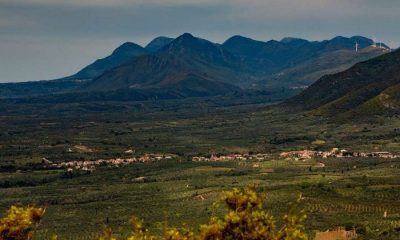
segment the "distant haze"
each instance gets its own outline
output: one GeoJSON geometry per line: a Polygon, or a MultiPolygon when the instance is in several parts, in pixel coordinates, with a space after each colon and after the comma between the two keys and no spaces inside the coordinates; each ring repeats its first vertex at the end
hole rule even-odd
{"type": "Polygon", "coordinates": [[[226,0],[78,0],[0,0],[0,82],[9,82],[52,79],[73,74],[96,59],[106,56],[119,45],[126,41],[130,41],[144,45],[154,37],[163,36],[175,37],[184,32],[189,32],[197,36],[217,42],[222,42],[233,35],[242,35],[264,41],[291,36],[314,40],[330,39],[338,35],[348,36],[361,35],[383,41],[393,47],[398,47],[400,43],[400,32],[397,27],[400,20],[400,1],[394,0],[226,0]]]}

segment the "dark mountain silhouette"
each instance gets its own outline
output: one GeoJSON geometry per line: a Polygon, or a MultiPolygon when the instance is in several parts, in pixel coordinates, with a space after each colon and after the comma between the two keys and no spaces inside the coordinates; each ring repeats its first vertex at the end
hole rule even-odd
{"type": "Polygon", "coordinates": [[[373,41],[367,38],[357,36],[349,38],[343,37],[336,37],[330,40],[313,42],[297,38],[285,38],[280,41],[273,40],[266,42],[258,41],[240,36],[234,36],[222,44],[216,44],[206,40],[194,37],[187,33],[175,39],[164,37],[159,37],[151,41],[145,48],[133,43],[126,43],[117,48],[110,56],[96,61],[70,77],[52,81],[42,81],[34,83],[0,85],[0,97],[17,97],[55,93],[91,91],[111,91],[133,89],[140,91],[152,89],[154,93],[161,89],[171,89],[172,86],[180,89],[178,95],[186,96],[183,91],[206,94],[208,88],[210,94],[223,93],[240,89],[265,90],[289,89],[290,91],[307,87],[324,75],[337,73],[349,68],[359,62],[367,60],[385,53],[388,50],[377,47],[372,47],[373,41]],[[354,48],[358,43],[358,51],[354,48]]]}

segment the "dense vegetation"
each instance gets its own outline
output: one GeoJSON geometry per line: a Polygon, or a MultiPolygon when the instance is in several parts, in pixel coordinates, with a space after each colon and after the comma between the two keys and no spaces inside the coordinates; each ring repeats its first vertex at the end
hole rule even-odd
{"type": "MultiPolygon", "coordinates": [[[[224,217],[212,216],[207,224],[201,225],[196,232],[189,229],[164,228],[163,239],[176,240],[190,240],[235,239],[250,240],[254,239],[277,240],[307,240],[308,238],[303,225],[302,224],[306,217],[304,213],[295,211],[294,209],[284,216],[284,226],[277,228],[274,217],[264,208],[264,196],[257,193],[254,187],[249,187],[244,190],[235,189],[225,192],[222,201],[226,204],[227,210],[224,217]]],[[[5,217],[0,218],[0,240],[27,240],[32,239],[35,230],[42,219],[45,211],[41,208],[20,208],[12,206],[5,217]]],[[[123,239],[132,240],[154,240],[161,238],[149,232],[145,227],[142,221],[133,216],[130,221],[132,228],[132,232],[123,239]]],[[[113,236],[112,229],[107,227],[104,232],[99,238],[101,240],[116,240],[117,238],[113,236]]],[[[54,235],[51,239],[58,239],[54,235]]]]}
{"type": "MultiPolygon", "coordinates": [[[[48,239],[55,233],[62,239],[70,237],[75,240],[85,236],[95,237],[105,223],[123,235],[129,233],[128,215],[134,214],[144,219],[149,230],[160,235],[159,224],[166,220],[173,228],[185,223],[189,226],[196,226],[207,221],[211,213],[210,205],[218,199],[220,191],[257,183],[259,192],[267,192],[266,207],[274,216],[282,216],[288,208],[291,201],[302,193],[304,207],[309,217],[305,223],[309,235],[338,226],[356,229],[359,234],[367,239],[394,239],[400,228],[398,178],[399,159],[354,158],[350,159],[316,159],[301,161],[283,159],[278,156],[281,151],[299,149],[327,149],[337,147],[360,151],[390,151],[397,154],[399,121],[395,118],[374,119],[374,122],[351,122],[340,124],[305,115],[283,112],[260,105],[250,103],[241,105],[244,101],[220,98],[198,100],[131,102],[95,102],[76,104],[23,104],[3,105],[0,129],[1,166],[0,183],[0,211],[5,211],[11,204],[47,206],[38,237],[48,239]],[[179,156],[174,160],[150,163],[139,163],[119,168],[107,166],[101,166],[90,174],[78,170],[68,175],[65,169],[50,169],[43,167],[43,158],[56,162],[82,159],[89,160],[129,157],[124,151],[135,148],[137,154],[152,153],[174,153],[179,156]],[[218,162],[213,163],[189,161],[191,155],[227,154],[236,152],[268,152],[271,156],[261,161],[218,162]],[[143,182],[134,181],[143,176],[143,182]],[[319,161],[326,166],[320,167],[319,161]]],[[[278,225],[283,224],[278,217],[278,225]]]]}

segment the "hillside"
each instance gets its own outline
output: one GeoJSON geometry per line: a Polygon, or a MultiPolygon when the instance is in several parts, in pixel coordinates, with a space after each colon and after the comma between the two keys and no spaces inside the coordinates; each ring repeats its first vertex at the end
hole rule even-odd
{"type": "Polygon", "coordinates": [[[373,58],[381,55],[387,52],[387,50],[378,48],[366,47],[356,52],[352,49],[343,49],[332,51],[323,52],[318,56],[309,59],[292,67],[289,67],[277,73],[267,77],[263,82],[267,86],[282,86],[299,88],[308,86],[315,82],[322,77],[326,75],[338,73],[346,70],[356,64],[373,58]]]}
{"type": "Polygon", "coordinates": [[[365,114],[398,113],[400,104],[397,90],[400,82],[400,51],[398,50],[358,64],[348,70],[340,73],[323,77],[299,95],[287,101],[287,105],[304,109],[314,109],[314,113],[333,115],[352,116],[355,114],[365,114]]]}
{"type": "Polygon", "coordinates": [[[108,70],[109,70],[135,57],[147,54],[149,51],[140,46],[134,43],[126,42],[114,50],[111,55],[101,59],[96,60],[95,62],[85,67],[77,73],[71,76],[64,78],[73,80],[78,79],[91,79],[99,76],[108,70]]]}

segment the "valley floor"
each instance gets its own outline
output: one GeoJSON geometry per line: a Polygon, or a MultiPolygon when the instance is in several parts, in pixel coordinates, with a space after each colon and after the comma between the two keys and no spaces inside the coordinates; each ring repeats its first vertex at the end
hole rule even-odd
{"type": "Polygon", "coordinates": [[[376,119],[369,123],[357,122],[340,123],[300,113],[289,113],[261,103],[233,104],[217,99],[203,99],[194,101],[168,102],[128,102],[69,104],[23,104],[10,106],[0,105],[3,114],[0,117],[0,207],[1,212],[12,204],[47,206],[45,219],[38,234],[42,237],[57,233],[64,239],[78,239],[84,235],[94,237],[107,222],[122,232],[126,231],[131,213],[143,218],[151,227],[158,230],[164,221],[173,226],[179,226],[183,223],[192,226],[205,222],[212,210],[212,203],[218,199],[222,190],[254,184],[262,191],[267,193],[267,205],[274,214],[282,215],[288,207],[301,193],[303,199],[302,204],[308,213],[307,227],[312,235],[318,230],[323,231],[337,226],[354,227],[367,239],[396,239],[400,225],[400,180],[399,175],[400,159],[358,158],[345,159],[317,157],[302,161],[280,158],[279,152],[308,149],[323,151],[336,147],[367,152],[389,151],[397,155],[400,151],[399,139],[400,119],[376,119]],[[75,160],[93,160],[126,157],[129,150],[133,150],[138,154],[152,153],[161,154],[166,153],[176,155],[173,159],[158,162],[136,163],[121,167],[101,166],[90,174],[77,171],[68,174],[65,169],[43,169],[43,159],[57,163],[75,160]],[[249,152],[270,154],[264,160],[215,162],[191,162],[192,156],[249,152]]]}
{"type": "Polygon", "coordinates": [[[129,217],[134,214],[144,219],[151,229],[161,230],[165,221],[171,226],[196,226],[201,223],[205,223],[212,212],[212,204],[219,199],[221,192],[236,187],[244,187],[250,184],[256,184],[259,190],[267,194],[267,208],[277,216],[283,215],[291,203],[301,195],[302,199],[300,206],[307,211],[308,218],[306,225],[312,236],[317,230],[324,231],[336,226],[353,227],[367,239],[394,239],[400,227],[400,180],[398,176],[400,160],[354,159],[319,159],[318,162],[323,162],[326,167],[320,167],[316,160],[298,161],[278,159],[271,159],[261,161],[200,163],[174,160],[170,160],[153,163],[139,163],[118,168],[110,167],[100,168],[90,174],[76,172],[69,174],[64,170],[33,171],[21,173],[1,173],[0,204],[2,212],[11,204],[46,206],[46,215],[38,234],[42,240],[56,233],[63,239],[89,239],[100,233],[105,224],[109,224],[122,234],[129,230],[129,217]]]}

